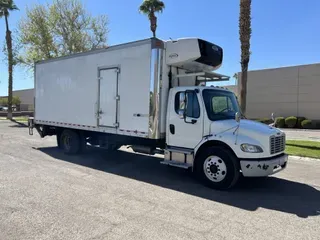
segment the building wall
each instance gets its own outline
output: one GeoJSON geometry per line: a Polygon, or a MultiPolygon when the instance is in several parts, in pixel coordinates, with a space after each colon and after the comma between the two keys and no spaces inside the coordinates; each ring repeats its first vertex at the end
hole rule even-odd
{"type": "Polygon", "coordinates": [[[229,85],[225,86],[222,87],[224,87],[231,91],[237,96],[238,96],[238,86],[236,85],[229,85]]]}
{"type": "Polygon", "coordinates": [[[34,104],[34,89],[26,89],[22,90],[19,90],[13,91],[13,96],[18,96],[20,99],[22,103],[27,104],[34,104]]]}
{"type": "MultiPolygon", "coordinates": [[[[320,64],[314,64],[310,65],[305,65],[289,67],[251,71],[248,72],[247,92],[247,112],[246,114],[248,118],[255,118],[270,117],[271,113],[274,112],[276,116],[301,116],[306,117],[309,119],[320,119],[320,99],[319,95],[320,85],[320,64]]],[[[240,92],[240,87],[238,84],[238,92],[240,92]]],[[[240,72],[238,77],[241,77],[240,72]]]]}
{"type": "Polygon", "coordinates": [[[13,91],[13,96],[17,96],[19,97],[21,101],[20,108],[21,111],[33,111],[34,109],[34,89],[27,89],[23,90],[19,90],[13,91]]]}

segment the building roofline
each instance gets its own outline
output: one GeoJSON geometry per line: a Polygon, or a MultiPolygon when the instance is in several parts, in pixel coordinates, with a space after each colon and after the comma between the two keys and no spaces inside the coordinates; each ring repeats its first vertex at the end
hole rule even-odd
{"type": "MultiPolygon", "coordinates": [[[[281,69],[290,68],[303,67],[307,66],[320,65],[320,61],[319,63],[304,64],[296,65],[284,66],[271,68],[267,68],[259,69],[250,70],[247,72],[255,72],[259,71],[274,70],[281,69]]],[[[238,72],[238,74],[240,73],[242,72],[238,72]]]]}
{"type": "Polygon", "coordinates": [[[23,91],[30,90],[34,90],[34,88],[26,88],[28,89],[23,89],[13,90],[13,92],[23,91]]]}

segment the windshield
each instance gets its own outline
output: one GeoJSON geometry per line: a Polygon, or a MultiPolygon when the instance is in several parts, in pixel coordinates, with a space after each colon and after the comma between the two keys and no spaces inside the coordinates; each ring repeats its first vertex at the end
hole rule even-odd
{"type": "Polygon", "coordinates": [[[211,89],[205,89],[203,92],[203,96],[206,109],[208,116],[211,121],[222,120],[230,119],[234,119],[235,117],[236,112],[240,112],[238,103],[235,95],[231,92],[211,89]]]}

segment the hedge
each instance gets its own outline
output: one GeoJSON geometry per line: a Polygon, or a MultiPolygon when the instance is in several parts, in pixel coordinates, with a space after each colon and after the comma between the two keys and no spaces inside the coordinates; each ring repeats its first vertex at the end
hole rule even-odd
{"type": "Polygon", "coordinates": [[[304,117],[297,117],[297,123],[296,127],[298,128],[302,128],[302,121],[306,120],[306,118],[304,117]]]}
{"type": "Polygon", "coordinates": [[[297,117],[291,116],[289,118],[288,116],[285,120],[285,124],[288,128],[292,128],[296,127],[297,121],[297,117]]]}
{"type": "Polygon", "coordinates": [[[306,129],[310,129],[313,128],[313,125],[311,120],[303,120],[301,123],[302,128],[306,129]]]}
{"type": "Polygon", "coordinates": [[[275,126],[278,128],[284,128],[285,126],[285,118],[283,117],[277,117],[275,120],[275,126]]]}
{"type": "Polygon", "coordinates": [[[274,122],[275,122],[275,127],[280,128],[286,128],[284,127],[293,128],[313,129],[320,129],[320,120],[308,120],[304,117],[299,117],[291,116],[286,118],[282,117],[278,117],[274,119],[276,120],[274,121],[268,118],[252,119],[252,120],[260,122],[268,125],[274,122]]]}

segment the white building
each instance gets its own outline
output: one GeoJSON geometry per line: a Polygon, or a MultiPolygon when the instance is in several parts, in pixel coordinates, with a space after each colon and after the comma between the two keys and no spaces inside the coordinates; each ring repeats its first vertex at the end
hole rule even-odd
{"type": "MultiPolygon", "coordinates": [[[[274,112],[276,116],[281,116],[285,117],[292,116],[298,116],[305,117],[312,120],[320,120],[320,99],[319,95],[320,87],[320,63],[315,64],[303,65],[268,69],[249,71],[248,73],[247,90],[247,109],[246,116],[249,118],[270,118],[272,112],[274,112]]],[[[240,86],[235,85],[233,86],[227,86],[227,88],[234,91],[239,97],[240,93],[240,86]]],[[[238,73],[239,79],[240,79],[242,73],[238,73]]]]}

